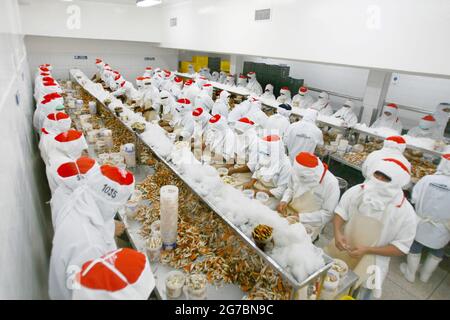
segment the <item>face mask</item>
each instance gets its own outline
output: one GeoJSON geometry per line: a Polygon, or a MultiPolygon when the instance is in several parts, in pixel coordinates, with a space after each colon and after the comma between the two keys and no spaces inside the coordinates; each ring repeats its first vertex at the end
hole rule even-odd
{"type": "Polygon", "coordinates": [[[421,128],[423,130],[429,130],[431,127],[431,125],[427,124],[429,123],[419,122],[419,128],[421,128]]]}

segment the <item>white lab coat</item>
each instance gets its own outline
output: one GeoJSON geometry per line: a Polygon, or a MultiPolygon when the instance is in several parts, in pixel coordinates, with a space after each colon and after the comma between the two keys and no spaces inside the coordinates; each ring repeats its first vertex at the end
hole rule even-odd
{"type": "Polygon", "coordinates": [[[319,115],[330,116],[334,115],[333,114],[333,110],[329,101],[324,101],[320,99],[319,100],[312,104],[311,107],[313,109],[317,110],[319,113],[319,115]]]}
{"type": "Polygon", "coordinates": [[[255,79],[251,79],[248,83],[246,88],[252,93],[253,93],[259,96],[263,93],[263,90],[259,82],[255,79]]]}
{"type": "MultiPolygon", "coordinates": [[[[285,192],[288,186],[289,181],[291,174],[292,167],[289,159],[286,155],[282,155],[279,164],[278,169],[273,175],[271,181],[276,187],[269,190],[272,195],[277,199],[280,200],[285,192]]],[[[259,171],[263,169],[258,166],[257,162],[253,161],[256,159],[254,155],[252,155],[252,160],[249,161],[247,165],[253,174],[252,177],[254,179],[258,179],[259,175],[259,171]]]]}
{"type": "MultiPolygon", "coordinates": [[[[186,98],[190,100],[191,102],[195,102],[195,99],[199,94],[201,90],[196,84],[192,84],[188,86],[185,85],[182,90],[180,96],[182,98],[186,98]]],[[[195,108],[198,106],[194,105],[195,108]]]]}
{"type": "Polygon", "coordinates": [[[366,179],[370,173],[371,168],[372,168],[383,159],[388,158],[392,158],[396,159],[400,161],[411,171],[411,165],[410,163],[399,150],[387,147],[383,147],[382,149],[374,151],[368,155],[362,165],[362,174],[366,179]]]}
{"type": "Polygon", "coordinates": [[[413,190],[411,202],[415,204],[418,221],[417,231],[415,239],[422,244],[433,249],[439,249],[445,247],[450,240],[450,176],[439,174],[432,174],[424,177],[418,181],[413,190]]]}
{"type": "MultiPolygon", "coordinates": [[[[395,113],[388,117],[383,113],[371,126],[371,128],[386,128],[391,129],[395,131],[400,134],[403,128],[402,124],[400,120],[395,113]]],[[[391,110],[387,110],[390,112],[392,111],[392,107],[391,110]]]]}
{"type": "Polygon", "coordinates": [[[224,117],[228,118],[229,111],[228,98],[230,94],[228,92],[224,91],[223,91],[215,102],[212,108],[211,114],[214,115],[219,114],[224,117]]]}
{"type": "Polygon", "coordinates": [[[235,135],[236,143],[236,148],[235,152],[236,154],[236,158],[240,161],[245,160],[247,161],[256,149],[258,141],[258,136],[256,130],[252,127],[245,131],[244,133],[235,135]]]}
{"type": "Polygon", "coordinates": [[[274,132],[271,134],[278,132],[278,136],[279,134],[283,139],[284,141],[285,137],[285,134],[287,130],[290,125],[290,123],[289,119],[285,116],[281,115],[277,113],[278,114],[273,114],[272,116],[268,117],[265,128],[269,132],[274,132]]]}
{"type": "Polygon", "coordinates": [[[194,103],[195,108],[201,107],[202,108],[206,111],[209,112],[212,110],[214,103],[213,99],[211,97],[208,93],[204,91],[200,91],[200,92],[195,98],[195,105],[194,103]]]}
{"type": "Polygon", "coordinates": [[[292,101],[292,105],[293,107],[297,107],[302,109],[306,109],[311,107],[313,105],[314,101],[314,99],[308,94],[306,94],[303,96],[299,94],[297,94],[293,97],[292,101]]]}
{"type": "Polygon", "coordinates": [[[117,249],[114,239],[115,222],[111,219],[106,221],[96,204],[95,199],[84,190],[88,186],[83,186],[76,189],[64,207],[58,214],[50,261],[49,280],[49,295],[51,299],[58,299],[69,300],[72,296],[72,290],[67,286],[73,271],[78,271],[84,262],[97,258],[109,252],[117,249]]]}
{"type": "Polygon", "coordinates": [[[337,112],[333,114],[333,117],[336,118],[341,119],[347,127],[352,127],[358,123],[358,120],[356,115],[351,108],[345,107],[340,108],[337,112]]]}
{"type": "Polygon", "coordinates": [[[435,128],[436,134],[438,139],[442,139],[444,136],[446,127],[448,123],[450,117],[450,113],[445,112],[442,110],[449,107],[449,106],[441,104],[437,106],[436,110],[433,114],[433,115],[436,120],[436,130],[435,128]]]}
{"type": "Polygon", "coordinates": [[[419,127],[421,126],[418,126],[411,128],[407,133],[408,136],[419,138],[423,138],[434,139],[438,138],[438,135],[436,131],[436,128],[432,128],[425,130],[421,128],[419,127]]]}
{"type": "MultiPolygon", "coordinates": [[[[416,232],[416,216],[413,208],[409,202],[402,195],[387,206],[385,213],[381,212],[381,216],[373,217],[381,220],[383,226],[379,240],[376,246],[381,247],[389,245],[393,245],[405,254],[408,254],[416,232]]],[[[352,218],[354,214],[365,214],[358,211],[356,207],[359,203],[359,199],[362,193],[362,184],[351,187],[348,191],[344,193],[335,211],[343,220],[348,221],[352,218]]],[[[376,255],[375,260],[376,266],[379,267],[381,284],[383,283],[389,269],[390,257],[376,255]]],[[[381,287],[380,290],[375,290],[375,297],[381,297],[381,287]]]]}
{"type": "Polygon", "coordinates": [[[285,144],[288,150],[289,156],[292,162],[295,161],[295,157],[301,152],[307,152],[314,153],[317,145],[323,145],[323,134],[321,130],[312,122],[305,120],[301,120],[297,122],[290,125],[286,131],[285,136],[285,144]]]}
{"type": "MultiPolygon", "coordinates": [[[[331,172],[327,170],[320,184],[310,190],[321,203],[321,208],[314,212],[304,212],[300,214],[300,222],[314,226],[321,227],[331,221],[334,214],[334,211],[338,203],[340,195],[339,183],[335,176],[331,172]]],[[[283,196],[282,201],[288,203],[291,201],[295,192],[293,189],[295,185],[294,181],[291,177],[288,186],[288,187],[283,196]]]]}
{"type": "MultiPolygon", "coordinates": [[[[246,115],[250,109],[250,103],[247,99],[241,103],[237,105],[229,112],[228,117],[228,122],[231,123],[235,122],[242,118],[246,117],[246,115]]],[[[253,119],[250,120],[254,121],[253,119]]]]}

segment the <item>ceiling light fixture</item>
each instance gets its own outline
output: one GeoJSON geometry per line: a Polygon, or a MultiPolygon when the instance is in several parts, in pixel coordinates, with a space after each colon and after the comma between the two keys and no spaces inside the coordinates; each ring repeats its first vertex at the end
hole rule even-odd
{"type": "Polygon", "coordinates": [[[154,6],[158,5],[162,3],[162,0],[136,0],[136,6],[141,7],[147,7],[154,6]]]}

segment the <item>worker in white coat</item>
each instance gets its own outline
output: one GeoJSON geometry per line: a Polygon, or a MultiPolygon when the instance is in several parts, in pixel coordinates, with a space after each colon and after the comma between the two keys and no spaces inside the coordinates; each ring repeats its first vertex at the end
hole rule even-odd
{"type": "Polygon", "coordinates": [[[249,106],[248,110],[243,116],[243,117],[247,117],[252,120],[255,124],[256,130],[260,131],[266,128],[268,117],[262,110],[262,105],[261,101],[257,98],[253,97],[249,99],[249,106]]]}
{"type": "Polygon", "coordinates": [[[203,151],[204,137],[207,130],[208,125],[211,115],[201,108],[197,108],[192,111],[192,117],[193,121],[187,122],[192,126],[183,128],[188,134],[185,135],[190,137],[184,140],[191,140],[191,146],[193,150],[194,155],[197,160],[201,160],[201,158],[203,151]]]}
{"type": "Polygon", "coordinates": [[[249,92],[254,94],[258,96],[260,96],[263,92],[262,88],[259,82],[257,81],[256,74],[255,72],[249,72],[247,75],[248,79],[247,90],[249,90],[249,92]]]}
{"type": "Polygon", "coordinates": [[[314,100],[308,91],[309,91],[307,87],[305,86],[301,86],[298,91],[298,94],[295,95],[292,100],[292,105],[293,107],[297,107],[302,109],[306,109],[311,107],[314,102],[314,100]]]}
{"type": "Polygon", "coordinates": [[[398,116],[398,107],[395,103],[390,103],[384,107],[382,115],[371,125],[371,128],[387,128],[395,131],[400,134],[402,130],[403,126],[398,116]]]}
{"type": "Polygon", "coordinates": [[[226,163],[233,162],[235,157],[235,134],[232,129],[228,125],[227,121],[222,115],[215,115],[210,118],[206,135],[205,140],[206,149],[205,154],[206,156],[211,155],[211,159],[213,159],[213,164],[218,165],[223,165],[225,160],[226,163]]]}
{"type": "Polygon", "coordinates": [[[45,120],[48,115],[55,112],[64,110],[64,99],[60,93],[54,92],[49,94],[44,95],[37,105],[36,109],[33,116],[33,125],[36,131],[40,131],[43,126],[45,120]]]}
{"type": "Polygon", "coordinates": [[[362,173],[365,178],[369,178],[368,174],[371,168],[384,158],[394,158],[399,160],[411,171],[411,165],[409,161],[405,158],[403,154],[406,148],[406,142],[403,137],[399,136],[392,136],[385,139],[382,149],[375,151],[371,152],[364,161],[362,165],[362,173]]]}
{"type": "Polygon", "coordinates": [[[225,84],[227,79],[227,73],[225,71],[221,71],[219,75],[219,77],[218,82],[222,84],[225,84]]]}
{"type": "Polygon", "coordinates": [[[154,74],[154,69],[151,67],[146,67],[144,73],[143,72],[143,77],[147,77],[152,78],[154,74]]]}
{"type": "Polygon", "coordinates": [[[276,98],[277,103],[282,104],[287,104],[291,105],[292,104],[291,93],[290,89],[287,87],[282,87],[280,90],[280,95],[276,98]]]}
{"type": "Polygon", "coordinates": [[[158,115],[156,111],[152,106],[157,104],[159,100],[160,94],[159,90],[154,86],[150,78],[145,78],[143,82],[142,94],[141,101],[137,103],[144,109],[143,115],[147,121],[158,120],[158,115]]]}
{"type": "Polygon", "coordinates": [[[320,93],[317,101],[311,105],[311,108],[317,110],[319,113],[319,115],[330,116],[333,114],[333,110],[331,106],[328,93],[324,91],[320,93]]]}
{"type": "Polygon", "coordinates": [[[48,77],[44,77],[42,82],[38,89],[37,90],[35,96],[35,100],[38,101],[42,97],[53,92],[61,94],[63,91],[60,85],[52,78],[48,77]]]}
{"type": "Polygon", "coordinates": [[[314,153],[317,145],[323,145],[323,135],[322,131],[318,128],[315,122],[317,118],[317,111],[312,109],[307,109],[304,114],[303,118],[299,121],[291,124],[286,131],[285,136],[286,137],[285,142],[291,162],[295,162],[295,157],[301,152],[305,152],[314,153]]]}
{"type": "Polygon", "coordinates": [[[191,129],[194,125],[194,121],[192,117],[192,113],[193,109],[192,104],[190,100],[185,98],[177,100],[175,107],[175,111],[173,115],[173,119],[170,121],[170,125],[173,129],[173,131],[176,135],[184,140],[191,138],[191,129]]]}
{"type": "Polygon", "coordinates": [[[228,118],[229,110],[229,102],[230,96],[231,96],[229,92],[225,90],[222,90],[220,94],[218,99],[214,102],[211,113],[215,115],[215,114],[219,114],[226,118],[228,118]]]}
{"type": "Polygon", "coordinates": [[[271,100],[276,100],[276,98],[274,94],[274,88],[272,84],[267,84],[265,88],[264,92],[261,96],[261,98],[271,100]]]}
{"type": "Polygon", "coordinates": [[[58,214],[68,201],[75,189],[83,184],[85,179],[95,172],[100,170],[100,167],[94,159],[87,157],[81,157],[75,160],[64,157],[60,157],[53,160],[47,170],[48,174],[47,174],[50,187],[52,191],[52,197],[50,202],[53,228],[55,229],[58,221],[58,214]]]}
{"type": "Polygon", "coordinates": [[[181,94],[183,87],[183,83],[182,78],[178,77],[175,77],[172,82],[172,83],[169,87],[169,91],[175,99],[179,99],[182,98],[181,94]]]}
{"type": "Polygon", "coordinates": [[[84,261],[77,277],[77,286],[72,295],[72,300],[148,300],[156,284],[147,256],[143,253],[129,248],[121,248],[85,262],[84,261]]]}
{"type": "Polygon", "coordinates": [[[285,140],[285,134],[287,130],[290,125],[290,117],[292,113],[292,107],[287,104],[280,104],[277,108],[277,113],[273,114],[267,120],[265,128],[271,134],[275,134],[280,135],[285,140]]]}
{"type": "Polygon", "coordinates": [[[419,267],[423,250],[425,248],[427,252],[427,256],[420,269],[420,280],[427,283],[442,260],[445,247],[450,240],[450,154],[444,154],[435,174],[425,176],[415,185],[412,194],[411,202],[415,205],[418,221],[417,230],[414,242],[407,257],[407,262],[400,265],[401,271],[407,280],[411,282],[415,282],[415,277],[419,267]]]}
{"type": "Polygon", "coordinates": [[[169,124],[172,119],[175,112],[176,102],[169,92],[162,90],[159,95],[159,100],[155,103],[153,105],[153,109],[155,110],[158,117],[160,119],[159,124],[159,125],[163,127],[171,125],[169,124]]]}
{"type": "Polygon", "coordinates": [[[47,151],[48,147],[54,143],[53,140],[57,135],[63,132],[67,132],[71,127],[71,119],[68,115],[63,112],[53,113],[49,114],[44,122],[43,127],[41,131],[41,137],[39,143],[39,147],[42,159],[47,159],[47,151]]]}
{"type": "Polygon", "coordinates": [[[193,75],[197,74],[196,73],[196,72],[192,64],[189,64],[188,69],[188,74],[193,75]]]}
{"type": "MultiPolygon", "coordinates": [[[[236,157],[236,164],[244,165],[250,160],[250,155],[256,151],[258,140],[258,136],[257,132],[255,128],[255,123],[250,119],[245,117],[240,119],[234,124],[234,128],[236,139],[236,151],[235,149],[236,157]]],[[[233,168],[230,168],[231,172],[228,174],[233,174],[233,168]]]]}
{"type": "Polygon", "coordinates": [[[43,161],[45,162],[46,166],[50,165],[50,161],[54,158],[62,157],[66,157],[72,159],[77,159],[83,155],[88,149],[88,145],[84,136],[82,132],[72,129],[65,132],[61,133],[57,135],[46,144],[45,155],[43,152],[43,161]]]}
{"type": "Polygon", "coordinates": [[[437,133],[437,122],[435,118],[431,115],[427,115],[425,116],[420,119],[418,126],[411,128],[407,133],[408,136],[419,138],[437,139],[439,137],[437,133]]]}
{"type": "Polygon", "coordinates": [[[335,238],[325,250],[331,256],[342,260],[360,277],[355,286],[360,288],[359,299],[377,298],[381,297],[383,283],[388,272],[390,257],[395,256],[402,256],[408,253],[416,233],[416,215],[412,206],[406,199],[401,189],[410,182],[410,173],[406,166],[397,159],[385,158],[377,163],[370,172],[369,176],[363,184],[356,185],[344,193],[336,209],[333,221],[335,238]]]}
{"type": "Polygon", "coordinates": [[[224,83],[226,86],[233,87],[235,86],[235,79],[234,75],[228,74],[226,80],[226,82],[224,83]]]}
{"type": "Polygon", "coordinates": [[[212,109],[214,104],[214,102],[212,98],[213,92],[213,88],[211,84],[210,83],[206,83],[204,84],[203,84],[202,88],[199,94],[196,96],[195,101],[195,105],[196,107],[200,107],[208,111],[209,113],[212,109]]]}
{"type": "Polygon", "coordinates": [[[240,75],[237,80],[237,84],[236,86],[240,88],[246,88],[248,83],[247,82],[247,77],[243,75],[240,75]]]}
{"type": "Polygon", "coordinates": [[[358,120],[356,115],[354,111],[355,106],[353,102],[349,100],[347,100],[343,105],[343,107],[333,114],[333,117],[342,120],[342,126],[346,127],[350,127],[350,128],[357,124],[358,120]]]}
{"type": "Polygon", "coordinates": [[[220,75],[219,74],[217,71],[214,71],[211,76],[211,81],[218,82],[219,80],[220,75]]]}
{"type": "Polygon", "coordinates": [[[282,214],[288,215],[288,220],[292,223],[298,222],[309,225],[312,232],[311,238],[314,240],[326,224],[331,221],[340,196],[340,191],[338,181],[334,175],[328,170],[328,166],[313,154],[306,152],[300,152],[296,157],[293,166],[293,172],[290,178],[288,186],[277,208],[278,212],[282,214]]]}
{"type": "Polygon", "coordinates": [[[199,94],[201,90],[194,82],[193,80],[189,79],[184,83],[184,84],[183,88],[181,92],[180,96],[188,99],[195,102],[195,99],[199,94]]]}
{"type": "Polygon", "coordinates": [[[443,102],[438,105],[434,114],[433,115],[437,121],[436,132],[438,139],[441,140],[443,139],[445,132],[450,116],[450,103],[447,103],[443,102]]]}
{"type": "Polygon", "coordinates": [[[51,299],[71,299],[72,295],[75,275],[86,261],[97,258],[109,252],[117,249],[114,238],[115,228],[114,217],[118,209],[126,203],[134,189],[134,178],[132,174],[119,168],[103,165],[97,173],[90,176],[83,185],[77,188],[58,214],[50,261],[49,280],[49,295],[51,299]]]}
{"type": "Polygon", "coordinates": [[[243,185],[243,189],[252,189],[256,192],[263,192],[270,196],[268,206],[274,210],[275,209],[282,197],[288,186],[289,179],[291,175],[291,164],[289,159],[285,153],[284,145],[280,136],[276,135],[268,135],[259,140],[256,149],[256,154],[252,156],[247,165],[252,173],[251,180],[243,185]]]}

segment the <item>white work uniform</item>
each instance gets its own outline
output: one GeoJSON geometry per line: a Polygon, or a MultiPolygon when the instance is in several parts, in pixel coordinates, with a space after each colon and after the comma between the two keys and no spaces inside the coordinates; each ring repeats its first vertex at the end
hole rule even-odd
{"type": "Polygon", "coordinates": [[[308,94],[303,95],[297,94],[293,97],[292,101],[292,105],[293,107],[297,107],[302,109],[306,109],[311,107],[313,105],[314,101],[314,99],[308,94]]]}
{"type": "MultiPolygon", "coordinates": [[[[272,175],[269,180],[265,181],[263,174],[264,167],[259,166],[257,162],[251,160],[247,165],[253,174],[252,175],[252,179],[257,179],[260,184],[267,188],[274,197],[279,200],[281,199],[288,186],[290,176],[292,167],[288,157],[285,155],[283,155],[278,163],[277,171],[272,175]]],[[[255,159],[253,154],[252,159],[255,159]]]]}
{"type": "Polygon", "coordinates": [[[318,111],[320,115],[328,116],[332,116],[333,114],[333,110],[329,101],[328,100],[324,101],[323,98],[321,101],[319,98],[319,100],[312,104],[311,107],[311,108],[316,110],[318,111]]]}
{"type": "Polygon", "coordinates": [[[209,94],[203,90],[195,97],[195,108],[196,108],[200,107],[209,112],[212,110],[214,103],[214,102],[209,94]]]}
{"type": "Polygon", "coordinates": [[[222,91],[219,97],[215,102],[212,108],[211,114],[214,115],[219,114],[224,117],[227,118],[229,113],[228,98],[230,95],[227,91],[222,91]]]}
{"type": "Polygon", "coordinates": [[[275,133],[281,136],[284,141],[285,134],[287,130],[290,125],[290,123],[289,119],[285,116],[284,116],[277,113],[269,117],[268,118],[266,124],[265,129],[272,134],[275,133]]]}
{"type": "Polygon", "coordinates": [[[411,165],[410,163],[399,150],[393,148],[383,147],[382,149],[371,152],[367,157],[363,163],[361,171],[363,176],[367,178],[370,173],[371,168],[375,165],[381,161],[386,158],[394,158],[400,161],[411,171],[411,165]]]}
{"type": "Polygon", "coordinates": [[[317,145],[323,145],[323,134],[321,130],[316,126],[314,122],[308,121],[303,119],[299,121],[290,125],[286,131],[285,136],[286,137],[285,142],[286,148],[287,146],[289,156],[292,162],[295,161],[295,157],[301,152],[305,152],[314,153],[317,145]]]}
{"type": "Polygon", "coordinates": [[[371,128],[386,128],[391,129],[395,131],[400,134],[402,130],[403,126],[399,118],[398,117],[398,109],[394,108],[390,108],[386,106],[383,110],[383,112],[381,116],[371,125],[371,128]],[[391,116],[387,116],[383,113],[386,111],[391,113],[391,116]]]}
{"type": "Polygon", "coordinates": [[[248,83],[246,88],[252,93],[253,93],[259,96],[263,93],[263,90],[259,82],[255,79],[250,79],[248,83]]]}
{"type": "Polygon", "coordinates": [[[423,129],[419,126],[418,126],[411,128],[407,133],[407,135],[412,137],[421,138],[436,139],[438,136],[436,130],[436,128],[424,129],[423,129]]]}
{"type": "MultiPolygon", "coordinates": [[[[190,85],[185,85],[182,90],[180,96],[182,98],[186,98],[190,100],[191,102],[195,102],[196,97],[200,94],[201,89],[194,83],[190,85]]],[[[195,108],[198,106],[194,105],[195,108]]]]}
{"type": "MultiPolygon", "coordinates": [[[[359,184],[349,189],[342,197],[335,211],[347,224],[352,219],[359,215],[365,216],[379,221],[381,225],[381,232],[375,246],[382,247],[389,245],[393,245],[405,254],[409,254],[409,249],[413,242],[416,231],[416,219],[414,210],[410,203],[404,198],[403,194],[401,194],[388,204],[384,212],[380,212],[367,216],[364,212],[360,212],[358,208],[363,191],[363,185],[359,184]]],[[[381,297],[381,292],[382,284],[388,272],[389,267],[390,257],[375,255],[375,265],[379,268],[380,274],[380,287],[374,290],[374,296],[378,298],[381,297]]]]}
{"type": "MultiPolygon", "coordinates": [[[[325,174],[318,185],[309,190],[315,198],[315,202],[318,206],[317,210],[310,212],[306,211],[300,213],[296,212],[299,216],[300,222],[308,224],[314,227],[322,227],[330,221],[334,215],[334,211],[338,203],[340,195],[340,191],[338,181],[334,175],[329,171],[327,170],[325,174]]],[[[292,202],[295,192],[293,189],[295,185],[294,180],[291,178],[287,189],[281,201],[288,203],[292,202]]],[[[300,196],[301,197],[309,191],[307,191],[300,196]]]]}
{"type": "Polygon", "coordinates": [[[416,236],[416,240],[427,247],[434,249],[440,249],[446,246],[450,239],[450,176],[441,174],[434,174],[423,177],[414,187],[411,200],[415,205],[418,218],[418,223],[416,236]]]}
{"type": "Polygon", "coordinates": [[[358,123],[358,120],[356,115],[351,108],[347,107],[342,107],[342,108],[337,111],[337,112],[333,114],[333,117],[336,118],[341,119],[346,126],[348,127],[352,127],[358,123]]]}
{"type": "Polygon", "coordinates": [[[258,138],[256,130],[252,127],[247,130],[241,134],[235,134],[236,144],[236,151],[235,151],[238,162],[240,164],[250,158],[251,154],[256,151],[257,144],[258,138]]]}
{"type": "Polygon", "coordinates": [[[69,281],[70,271],[78,271],[82,264],[88,260],[95,259],[111,251],[117,249],[114,239],[115,222],[111,219],[106,222],[92,195],[87,194],[85,190],[88,186],[83,186],[76,189],[66,204],[57,215],[55,235],[53,241],[53,246],[50,260],[49,281],[49,295],[51,299],[58,299],[69,300],[72,296],[72,291],[67,285],[69,281]]]}

